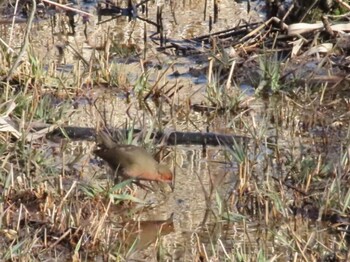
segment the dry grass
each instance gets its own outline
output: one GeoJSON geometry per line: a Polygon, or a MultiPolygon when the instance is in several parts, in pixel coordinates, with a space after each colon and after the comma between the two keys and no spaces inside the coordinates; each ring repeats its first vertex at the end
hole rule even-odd
{"type": "MultiPolygon", "coordinates": [[[[277,56],[261,56],[256,58],[258,76],[255,95],[247,96],[231,78],[236,64],[221,50],[211,58],[207,75],[209,82],[203,95],[202,114],[193,113],[190,99],[179,101],[182,85],[168,83],[166,75],[175,63],[171,63],[161,70],[144,68],[144,60],[137,64],[143,71],[133,82],[128,77],[129,70],[122,65],[109,61],[115,53],[123,57],[140,52],[135,46],[127,47],[114,43],[113,49],[108,49],[111,39],[106,35],[102,49],[93,51],[87,59],[79,49],[72,51],[77,59],[70,72],[58,71],[60,65],[44,63],[34,46],[30,45],[14,73],[7,78],[15,59],[8,54],[4,46],[0,53],[1,96],[0,101],[0,260],[29,261],[49,260],[72,261],[88,261],[92,260],[117,261],[132,259],[147,249],[146,257],[159,260],[228,261],[349,261],[349,205],[350,201],[349,178],[349,108],[348,87],[344,85],[313,85],[311,81],[288,78],[287,65],[280,66],[277,56]],[[183,198],[184,191],[190,196],[198,190],[204,196],[206,210],[202,210],[203,220],[193,231],[182,231],[175,216],[165,220],[143,221],[143,214],[160,206],[159,202],[149,204],[145,191],[132,185],[130,180],[115,185],[113,180],[106,177],[105,171],[91,154],[92,142],[73,142],[67,139],[54,143],[45,137],[53,129],[72,123],[82,97],[89,103],[84,109],[89,121],[83,121],[91,127],[121,125],[113,122],[113,116],[122,112],[124,127],[130,130],[138,126],[144,131],[137,136],[131,132],[122,140],[126,143],[141,144],[151,151],[156,152],[151,134],[155,130],[178,128],[228,132],[247,135],[250,139],[248,145],[224,145],[216,150],[221,162],[207,154],[204,160],[222,164],[220,176],[208,167],[209,179],[204,178],[201,162],[192,160],[201,153],[199,149],[187,159],[189,153],[177,156],[178,148],[172,148],[169,157],[177,172],[188,172],[188,179],[194,175],[199,186],[177,193],[183,198]],[[163,235],[181,233],[182,243],[171,240],[163,243],[163,235]],[[97,98],[88,94],[96,88],[115,90],[97,98]],[[113,96],[122,96],[125,102],[118,105],[113,96]],[[188,169],[188,164],[197,167],[188,169]]],[[[157,195],[165,202],[172,193],[161,192],[153,185],[157,195]]],[[[179,207],[176,214],[183,214],[179,207]]]]}

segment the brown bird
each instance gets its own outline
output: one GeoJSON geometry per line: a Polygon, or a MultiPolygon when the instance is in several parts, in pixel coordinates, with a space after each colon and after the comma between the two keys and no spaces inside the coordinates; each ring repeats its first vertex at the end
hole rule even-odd
{"type": "Polygon", "coordinates": [[[166,165],[160,164],[147,152],[144,148],[132,145],[120,145],[113,141],[109,135],[105,132],[101,131],[98,135],[98,142],[101,148],[94,151],[95,154],[107,162],[112,169],[122,176],[139,180],[158,181],[168,183],[172,183],[172,173],[166,165]]]}

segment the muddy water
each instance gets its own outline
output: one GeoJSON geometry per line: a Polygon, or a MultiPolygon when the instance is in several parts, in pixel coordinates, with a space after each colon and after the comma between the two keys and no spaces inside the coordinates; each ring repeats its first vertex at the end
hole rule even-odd
{"type": "MultiPolygon", "coordinates": [[[[77,26],[75,35],[68,35],[62,31],[69,30],[63,16],[58,16],[55,27],[45,22],[35,23],[32,42],[36,48],[34,52],[40,57],[47,70],[56,70],[57,76],[63,80],[65,87],[78,88],[78,108],[67,124],[95,127],[101,119],[101,115],[96,109],[106,115],[107,123],[111,126],[122,126],[126,122],[134,122],[136,128],[147,130],[151,127],[161,126],[167,130],[204,132],[208,129],[219,133],[253,135],[262,139],[251,143],[249,158],[252,164],[248,174],[254,174],[259,182],[267,177],[266,174],[280,175],[285,171],[277,168],[276,159],[269,160],[273,151],[266,145],[263,137],[278,136],[286,144],[280,144],[287,156],[291,157],[298,154],[307,156],[307,150],[301,147],[318,141],[300,135],[297,139],[293,131],[298,124],[295,115],[302,116],[309,113],[293,104],[282,100],[268,104],[260,101],[250,105],[247,112],[238,117],[230,115],[216,116],[197,113],[186,109],[188,96],[195,103],[205,102],[206,72],[207,56],[197,57],[178,57],[173,54],[161,54],[155,51],[155,47],[150,41],[146,44],[148,53],[142,58],[150,63],[149,76],[150,83],[154,83],[164,70],[168,70],[159,83],[160,87],[167,82],[166,89],[173,85],[184,87],[175,95],[172,103],[178,106],[178,110],[173,110],[164,102],[161,110],[149,100],[150,113],[142,105],[131,90],[142,71],[139,61],[140,57],[132,55],[121,58],[112,54],[104,65],[104,53],[93,48],[104,46],[107,33],[114,42],[129,45],[136,45],[136,50],[143,50],[145,46],[143,40],[145,24],[138,20],[129,21],[123,17],[99,25],[96,17],[91,18],[86,28],[87,39],[84,34],[85,25],[81,17],[76,17],[77,26]],[[130,90],[132,100],[128,102],[123,93],[113,84],[107,88],[93,85],[95,76],[103,79],[103,65],[118,67],[122,89],[130,90]],[[190,68],[199,69],[200,73],[196,75],[190,74],[190,68]],[[291,120],[287,123],[283,122],[275,123],[278,118],[291,120]],[[90,63],[101,70],[88,70],[90,63]],[[41,37],[46,32],[52,32],[49,37],[41,37]],[[82,76],[83,81],[76,81],[78,75],[82,76]],[[173,77],[173,72],[178,72],[180,77],[173,77]],[[60,54],[58,46],[65,52],[60,54]]],[[[282,261],[287,261],[293,254],[284,241],[292,225],[280,218],[269,231],[261,222],[265,220],[257,214],[249,215],[238,211],[238,206],[247,203],[238,203],[227,196],[236,195],[239,170],[238,165],[226,149],[219,147],[209,147],[204,155],[201,147],[179,145],[167,148],[170,153],[163,161],[169,164],[175,175],[175,191],[165,195],[158,192],[145,194],[142,190],[138,190],[138,197],[153,205],[153,209],[148,209],[137,218],[143,220],[155,220],[168,219],[173,213],[174,223],[174,230],[162,238],[163,244],[170,257],[180,261],[194,261],[207,252],[208,257],[220,261],[224,258],[232,260],[232,255],[224,254],[231,251],[236,254],[256,254],[263,249],[267,257],[273,257],[277,249],[282,261]],[[233,223],[227,224],[223,222],[224,211],[227,206],[236,216],[233,223]],[[262,233],[265,237],[266,242],[259,240],[262,233]]],[[[208,5],[207,18],[203,20],[204,1],[165,1],[164,10],[164,29],[168,39],[179,39],[192,37],[208,33],[208,18],[213,12],[212,0],[208,5]]],[[[229,0],[219,2],[219,18],[217,23],[213,25],[213,31],[231,28],[240,19],[259,21],[259,5],[254,6],[250,14],[246,13],[246,1],[240,4],[229,0]]],[[[95,175],[95,171],[101,172],[101,167],[91,165],[93,143],[84,144],[85,156],[77,166],[87,177],[95,175]]],[[[138,259],[156,260],[156,252],[150,247],[143,252],[137,252],[130,257],[138,259]]],[[[149,4],[149,19],[154,21],[156,4],[149,4]]],[[[147,36],[151,35],[155,30],[153,26],[147,25],[147,36]]],[[[95,11],[93,6],[80,4],[84,9],[95,11]]],[[[307,231],[309,226],[304,224],[298,229],[307,231]]],[[[321,239],[322,229],[316,228],[321,239]]],[[[260,183],[258,188],[264,188],[264,183],[260,183]]],[[[86,181],[94,182],[93,176],[86,181]]],[[[284,201],[292,201],[287,196],[284,201]]]]}
{"type": "MultiPolygon", "coordinates": [[[[173,214],[175,231],[162,238],[162,242],[170,256],[179,261],[192,261],[198,258],[197,245],[202,243],[195,243],[198,233],[206,244],[210,244],[209,237],[206,229],[208,224],[216,223],[217,219],[213,216],[212,211],[216,212],[218,208],[217,200],[219,196],[223,199],[227,198],[237,179],[237,164],[227,157],[225,150],[221,148],[208,148],[204,155],[201,147],[185,146],[168,147],[170,154],[163,161],[168,163],[175,174],[175,189],[165,197],[160,193],[147,194],[145,201],[154,205],[153,209],[145,211],[136,219],[147,220],[155,220],[166,219],[173,214]]],[[[132,99],[130,104],[126,104],[125,98],[119,96],[117,90],[88,90],[90,98],[104,97],[108,100],[100,99],[97,103],[98,108],[106,110],[110,126],[119,126],[126,121],[135,120],[136,127],[147,129],[151,126],[166,121],[165,129],[183,131],[205,131],[208,127],[212,131],[235,134],[231,128],[227,129],[227,119],[217,119],[211,122],[202,114],[184,110],[170,114],[170,108],[165,105],[162,114],[157,121],[145,110],[139,111],[139,104],[136,99],[132,99]],[[129,108],[128,112],[130,119],[125,114],[125,108],[129,108]]],[[[154,66],[161,66],[161,70],[150,69],[149,74],[150,81],[157,79],[161,72],[171,65],[160,83],[170,82],[167,86],[173,85],[184,86],[174,99],[175,104],[184,107],[184,99],[191,97],[192,102],[199,103],[205,100],[206,70],[202,70],[207,65],[207,56],[197,57],[178,57],[174,55],[167,55],[155,52],[154,47],[150,41],[147,45],[148,52],[146,58],[154,66]],[[198,75],[194,76],[189,73],[190,67],[203,71],[198,75]],[[171,77],[174,72],[179,73],[180,77],[171,77]]],[[[188,38],[208,33],[208,17],[213,7],[209,5],[206,21],[203,20],[204,1],[175,1],[172,6],[167,3],[164,8],[164,25],[167,39],[177,39],[188,38]],[[171,14],[173,9],[176,18],[171,14]]],[[[142,51],[143,45],[144,23],[137,21],[128,22],[126,18],[121,18],[106,24],[89,26],[89,45],[100,45],[103,33],[100,28],[108,29],[116,42],[136,44],[142,51]]],[[[247,18],[245,3],[237,4],[233,1],[222,1],[218,4],[220,9],[218,22],[213,25],[213,31],[227,29],[237,23],[240,18],[247,18]]],[[[118,63],[122,73],[128,71],[128,83],[134,83],[142,71],[137,57],[111,59],[111,63],[118,63]]],[[[100,118],[94,109],[87,105],[81,108],[84,113],[73,116],[72,122],[81,121],[85,124],[90,123],[92,127],[96,122],[90,120],[100,118]]],[[[138,259],[155,259],[155,253],[152,246],[143,252],[138,251],[129,258],[138,259]]],[[[149,19],[155,20],[155,5],[149,5],[149,19]]],[[[82,51],[87,60],[91,55],[91,50],[83,47],[82,51]]],[[[153,26],[147,25],[148,36],[155,31],[153,26]]],[[[157,116],[157,110],[150,101],[150,107],[157,116]]],[[[142,200],[146,193],[141,190],[138,196],[142,200]]],[[[255,20],[259,18],[254,10],[251,17],[255,20]]]]}

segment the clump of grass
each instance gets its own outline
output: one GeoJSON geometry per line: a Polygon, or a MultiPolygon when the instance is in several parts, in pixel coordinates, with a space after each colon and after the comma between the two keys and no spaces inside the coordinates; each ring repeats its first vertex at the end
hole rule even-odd
{"type": "Polygon", "coordinates": [[[242,105],[245,101],[246,97],[242,91],[235,85],[231,85],[231,80],[235,64],[232,60],[228,58],[226,53],[221,53],[226,55],[222,55],[221,59],[216,58],[210,61],[208,76],[209,81],[206,87],[206,98],[210,106],[214,107],[218,113],[236,113],[242,109],[242,105]],[[224,69],[231,67],[230,73],[227,75],[224,69]],[[214,61],[218,60],[218,66],[214,66],[214,61]],[[224,75],[228,78],[223,81],[222,79],[224,75]]]}
{"type": "Polygon", "coordinates": [[[26,122],[29,123],[32,121],[39,121],[42,123],[58,123],[67,118],[72,111],[72,104],[68,101],[56,99],[54,95],[48,94],[43,95],[40,97],[35,97],[31,94],[20,93],[16,95],[16,99],[17,105],[13,113],[18,117],[24,117],[27,119],[26,122]]]}
{"type": "Polygon", "coordinates": [[[132,180],[133,179],[128,179],[111,187],[111,188],[100,186],[102,185],[86,185],[82,186],[82,189],[86,196],[90,197],[91,198],[96,198],[101,197],[108,200],[108,199],[113,201],[113,203],[117,205],[121,203],[125,204],[125,201],[129,201],[137,203],[144,203],[143,201],[134,197],[130,194],[128,194],[125,190],[126,187],[131,184],[132,180]]]}
{"type": "Polygon", "coordinates": [[[218,113],[223,113],[227,112],[236,113],[240,110],[242,101],[244,101],[245,95],[236,88],[229,87],[228,89],[226,85],[221,85],[216,81],[207,85],[206,92],[206,98],[211,106],[215,108],[218,113]]]}
{"type": "Polygon", "coordinates": [[[259,72],[260,78],[258,86],[256,89],[257,94],[261,93],[265,93],[271,91],[275,93],[282,89],[281,76],[281,70],[280,65],[281,61],[279,61],[279,60],[276,54],[272,56],[270,55],[263,55],[259,56],[259,64],[260,68],[259,72]]]}
{"type": "Polygon", "coordinates": [[[139,55],[140,51],[137,45],[133,44],[122,44],[115,42],[113,42],[110,49],[110,52],[114,55],[119,58],[125,58],[139,55]]]}
{"type": "Polygon", "coordinates": [[[128,90],[128,86],[131,85],[128,80],[126,71],[123,67],[122,65],[114,64],[116,63],[111,63],[109,73],[109,77],[107,78],[107,82],[108,82],[110,86],[115,86],[120,89],[124,90],[124,89],[128,90]]]}
{"type": "Polygon", "coordinates": [[[152,86],[151,85],[149,82],[150,72],[144,72],[138,77],[134,85],[133,89],[135,93],[138,98],[144,98],[146,94],[148,94],[152,86]]]}

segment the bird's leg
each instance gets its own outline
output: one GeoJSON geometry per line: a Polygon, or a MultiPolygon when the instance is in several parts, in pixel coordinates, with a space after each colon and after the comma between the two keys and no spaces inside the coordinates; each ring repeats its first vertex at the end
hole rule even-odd
{"type": "Polygon", "coordinates": [[[114,183],[117,184],[120,182],[119,179],[119,174],[118,169],[117,169],[113,171],[114,183]]]}
{"type": "Polygon", "coordinates": [[[114,178],[114,183],[116,183],[116,184],[124,180],[123,177],[121,180],[120,177],[121,172],[122,174],[122,170],[119,166],[114,170],[113,174],[114,178]]]}

